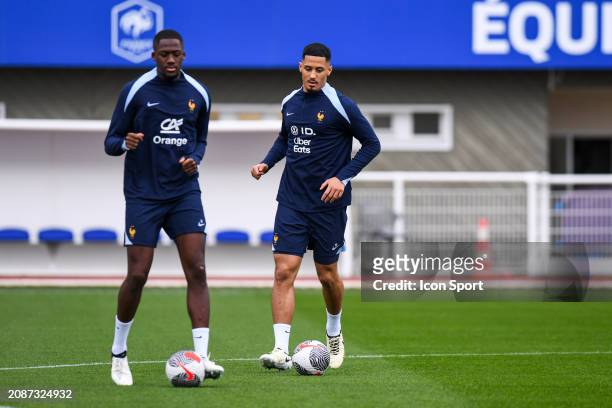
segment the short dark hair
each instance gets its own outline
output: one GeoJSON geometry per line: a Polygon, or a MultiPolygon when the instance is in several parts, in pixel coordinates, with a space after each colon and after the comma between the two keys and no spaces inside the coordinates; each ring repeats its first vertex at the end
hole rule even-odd
{"type": "Polygon", "coordinates": [[[321,43],[311,43],[304,47],[302,55],[302,60],[307,55],[313,56],[324,57],[326,61],[330,62],[331,58],[331,52],[329,48],[325,45],[321,43]]]}
{"type": "Polygon", "coordinates": [[[153,42],[153,46],[154,50],[157,50],[159,43],[162,39],[178,39],[180,42],[182,47],[184,45],[182,36],[177,31],[170,29],[165,29],[160,31],[155,35],[153,42]]]}

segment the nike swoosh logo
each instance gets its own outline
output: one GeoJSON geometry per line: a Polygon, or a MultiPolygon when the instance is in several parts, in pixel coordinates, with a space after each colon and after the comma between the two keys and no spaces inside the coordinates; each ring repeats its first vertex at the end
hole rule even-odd
{"type": "Polygon", "coordinates": [[[197,224],[199,228],[200,227],[201,227],[205,225],[204,223],[200,222],[197,224]]]}
{"type": "Polygon", "coordinates": [[[160,104],[159,102],[153,103],[147,102],[147,107],[150,107],[155,106],[160,104]]]}
{"type": "Polygon", "coordinates": [[[295,113],[287,113],[286,116],[290,116],[294,114],[295,113]]]}
{"type": "Polygon", "coordinates": [[[195,337],[195,338],[200,339],[204,336],[197,336],[199,337],[195,337]]]}
{"type": "Polygon", "coordinates": [[[186,372],[187,376],[187,381],[191,381],[195,378],[195,374],[190,371],[181,363],[179,363],[179,366],[186,372]]]}

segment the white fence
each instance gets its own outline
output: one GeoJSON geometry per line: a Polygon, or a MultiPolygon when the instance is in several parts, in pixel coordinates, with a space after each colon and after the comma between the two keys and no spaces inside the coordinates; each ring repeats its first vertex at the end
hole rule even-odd
{"type": "MultiPolygon", "coordinates": [[[[359,258],[359,243],[365,241],[450,242],[487,240],[494,242],[565,242],[612,243],[612,175],[554,175],[538,172],[504,173],[459,172],[363,172],[353,182],[353,204],[351,209],[352,261],[357,262],[359,258]]],[[[345,265],[345,274],[358,272],[357,265],[345,265]]]]}
{"type": "MultiPolygon", "coordinates": [[[[346,233],[350,252],[341,258],[340,266],[344,276],[355,276],[358,271],[360,241],[430,241],[445,242],[485,240],[501,242],[612,242],[612,175],[552,175],[544,173],[467,173],[363,172],[353,182],[353,204],[346,233]]],[[[0,208],[0,227],[18,226],[29,231],[32,237],[30,244],[0,246],[0,278],[12,275],[85,277],[95,274],[120,281],[125,269],[125,251],[118,246],[81,245],[78,237],[74,245],[63,245],[52,250],[37,242],[35,235],[42,227],[57,226],[66,227],[79,236],[85,228],[99,226],[123,232],[122,161],[104,154],[102,144],[108,123],[103,121],[75,121],[6,119],[0,121],[0,179],[3,199],[0,208]],[[28,166],[22,166],[26,151],[28,166]]],[[[207,159],[201,170],[204,200],[211,241],[217,230],[238,228],[249,232],[251,245],[238,247],[210,246],[207,258],[212,278],[227,279],[261,278],[270,283],[273,265],[268,245],[260,245],[258,234],[273,227],[274,199],[282,170],[281,165],[257,183],[249,175],[249,166],[260,160],[273,142],[280,124],[278,120],[221,120],[211,122],[207,159]]],[[[182,279],[174,248],[163,245],[156,256],[153,276],[182,279]]],[[[301,277],[316,278],[309,258],[304,262],[301,277]]]]}

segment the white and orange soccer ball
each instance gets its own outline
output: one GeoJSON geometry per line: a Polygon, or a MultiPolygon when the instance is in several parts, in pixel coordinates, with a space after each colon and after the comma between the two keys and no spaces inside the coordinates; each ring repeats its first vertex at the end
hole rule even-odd
{"type": "Polygon", "coordinates": [[[167,361],[165,370],[167,377],[171,383],[173,385],[177,387],[197,387],[204,381],[205,375],[205,370],[202,358],[195,351],[180,351],[173,354],[167,361]]]}
{"type": "Polygon", "coordinates": [[[305,340],[296,346],[292,359],[293,366],[300,375],[322,375],[329,366],[330,356],[329,352],[324,344],[316,340],[305,340]]]}

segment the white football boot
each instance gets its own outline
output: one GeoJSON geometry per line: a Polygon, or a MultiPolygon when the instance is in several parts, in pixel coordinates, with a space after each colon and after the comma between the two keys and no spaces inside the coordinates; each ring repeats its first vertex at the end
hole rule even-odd
{"type": "Polygon", "coordinates": [[[330,367],[335,369],[340,367],[343,362],[345,354],[344,343],[342,332],[337,336],[330,336],[326,334],[327,340],[327,348],[330,354],[330,367]]]}
{"type": "Polygon", "coordinates": [[[269,353],[261,355],[259,359],[263,367],[270,369],[275,368],[279,370],[288,370],[292,367],[291,361],[291,357],[285,352],[281,348],[276,348],[269,353]]]}
{"type": "Polygon", "coordinates": [[[222,376],[224,372],[224,368],[209,359],[210,355],[206,358],[203,358],[203,362],[205,370],[205,378],[218,379],[222,376]]]}
{"type": "Polygon", "coordinates": [[[111,367],[111,377],[115,384],[122,386],[130,386],[133,384],[133,380],[131,372],[128,363],[127,356],[121,358],[112,356],[111,367]]]}

